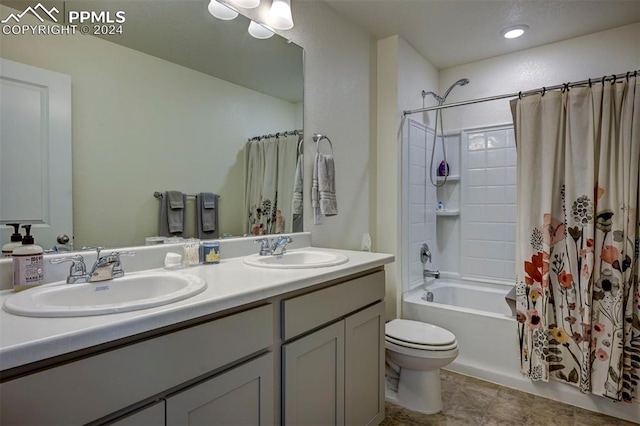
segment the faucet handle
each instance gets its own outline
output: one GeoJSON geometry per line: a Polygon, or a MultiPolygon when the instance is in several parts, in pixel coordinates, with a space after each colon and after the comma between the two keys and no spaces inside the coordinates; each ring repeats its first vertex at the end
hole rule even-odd
{"type": "Polygon", "coordinates": [[[51,264],[58,264],[66,262],[73,262],[72,268],[76,263],[84,263],[84,259],[83,256],[78,254],[78,255],[69,256],[65,257],[50,259],[49,262],[51,264]]]}
{"type": "Polygon", "coordinates": [[[109,256],[118,256],[116,257],[125,256],[134,256],[136,255],[136,251],[114,251],[110,253],[109,256]]]}
{"type": "Polygon", "coordinates": [[[267,237],[262,237],[264,238],[259,238],[254,240],[254,243],[261,243],[259,255],[264,256],[262,255],[267,255],[271,253],[271,239],[267,237]]]}
{"type": "Polygon", "coordinates": [[[78,254],[78,255],[64,257],[60,258],[50,259],[49,262],[51,264],[58,264],[66,262],[72,262],[67,280],[67,283],[73,283],[77,282],[81,278],[86,278],[86,267],[83,256],[78,254]]]}

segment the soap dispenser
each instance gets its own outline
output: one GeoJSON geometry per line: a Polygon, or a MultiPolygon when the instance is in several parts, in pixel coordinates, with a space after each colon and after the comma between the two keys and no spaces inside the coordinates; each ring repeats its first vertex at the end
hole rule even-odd
{"type": "Polygon", "coordinates": [[[7,225],[14,227],[14,232],[11,236],[10,242],[5,244],[2,248],[2,257],[11,257],[14,249],[22,244],[22,236],[19,231],[20,223],[8,223],[7,225]]]}
{"type": "Polygon", "coordinates": [[[22,240],[22,244],[14,249],[12,254],[13,266],[13,287],[15,291],[19,291],[31,288],[42,284],[44,279],[43,247],[35,244],[34,237],[30,234],[31,230],[31,225],[23,225],[22,228],[26,229],[26,234],[22,240]]]}

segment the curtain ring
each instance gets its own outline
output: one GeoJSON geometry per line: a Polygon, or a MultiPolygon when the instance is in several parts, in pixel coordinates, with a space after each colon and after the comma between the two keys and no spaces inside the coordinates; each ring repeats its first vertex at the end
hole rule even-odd
{"type": "Polygon", "coordinates": [[[523,97],[522,96],[522,92],[521,90],[518,94],[518,97],[521,101],[523,97]]]}
{"type": "Polygon", "coordinates": [[[617,77],[616,75],[612,75],[612,79],[611,84],[614,85],[616,83],[617,77]]]}
{"type": "Polygon", "coordinates": [[[629,83],[629,80],[630,72],[629,70],[626,74],[626,82],[629,83]]]}
{"type": "Polygon", "coordinates": [[[543,87],[542,91],[541,96],[544,96],[546,93],[546,87],[543,87]]]}
{"type": "Polygon", "coordinates": [[[569,86],[570,82],[568,82],[563,84],[562,93],[567,92],[570,90],[569,86]]]}
{"type": "Polygon", "coordinates": [[[588,84],[591,89],[592,86],[592,81],[590,77],[588,80],[588,84]]]}
{"type": "Polygon", "coordinates": [[[606,76],[603,76],[602,79],[601,84],[604,85],[606,81],[606,76]]]}

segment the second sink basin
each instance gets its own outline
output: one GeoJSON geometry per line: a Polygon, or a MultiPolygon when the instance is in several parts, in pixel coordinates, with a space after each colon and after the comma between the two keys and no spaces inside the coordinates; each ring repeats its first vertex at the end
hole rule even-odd
{"type": "Polygon", "coordinates": [[[196,276],[163,272],[135,273],[112,280],[91,283],[69,284],[65,282],[49,284],[17,293],[7,298],[4,304],[5,311],[18,315],[36,317],[72,317],[98,315],[124,312],[143,309],[164,305],[188,298],[200,293],[207,288],[206,280],[196,276]]]}
{"type": "Polygon", "coordinates": [[[266,268],[287,269],[296,269],[317,268],[333,266],[339,265],[345,263],[349,260],[347,256],[341,254],[321,251],[308,249],[298,249],[300,250],[289,251],[280,256],[266,255],[267,256],[253,255],[244,258],[244,263],[253,266],[266,268]]]}

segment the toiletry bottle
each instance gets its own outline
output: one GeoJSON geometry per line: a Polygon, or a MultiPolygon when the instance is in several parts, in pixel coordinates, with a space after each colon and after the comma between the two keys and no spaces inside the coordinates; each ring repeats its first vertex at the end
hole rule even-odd
{"type": "Polygon", "coordinates": [[[2,257],[11,257],[12,253],[14,249],[22,244],[22,236],[19,231],[19,223],[8,223],[8,225],[14,227],[14,232],[11,236],[11,242],[5,244],[2,248],[2,257]]]}
{"type": "Polygon", "coordinates": [[[15,248],[12,253],[13,267],[13,287],[15,291],[19,291],[31,288],[42,284],[44,279],[43,248],[34,243],[34,238],[30,234],[31,225],[23,225],[22,227],[26,230],[26,234],[23,239],[21,246],[15,248]]]}
{"type": "Polygon", "coordinates": [[[442,160],[438,168],[438,173],[437,171],[438,176],[444,177],[449,175],[449,166],[446,161],[442,160]]]}

